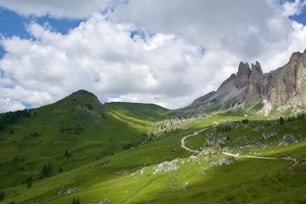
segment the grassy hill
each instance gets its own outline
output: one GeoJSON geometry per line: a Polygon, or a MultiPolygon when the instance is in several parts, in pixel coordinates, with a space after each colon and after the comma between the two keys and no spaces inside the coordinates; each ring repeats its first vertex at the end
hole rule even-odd
{"type": "Polygon", "coordinates": [[[0,135],[1,143],[1,162],[0,184],[4,197],[3,203],[79,203],[155,203],[306,203],[305,185],[306,181],[306,129],[304,116],[272,120],[267,120],[263,117],[253,116],[246,117],[233,114],[212,115],[204,118],[194,118],[185,122],[175,122],[181,126],[175,131],[167,131],[161,136],[147,141],[147,134],[155,130],[161,120],[167,119],[168,111],[158,106],[147,104],[113,103],[101,105],[91,93],[80,91],[52,105],[18,114],[22,115],[17,120],[9,122],[0,135]],[[190,135],[185,141],[186,145],[193,150],[203,151],[200,155],[189,152],[182,148],[181,140],[190,135]],[[276,159],[259,159],[244,157],[244,156],[271,157],[276,159]],[[233,158],[222,153],[226,152],[242,156],[233,158]],[[34,130],[39,130],[40,134],[28,135],[34,130]],[[47,175],[42,177],[45,164],[47,175]],[[30,176],[34,177],[32,181],[26,180],[30,176]],[[61,140],[69,143],[53,142],[61,140]],[[22,141],[34,141],[34,144],[22,141]],[[52,168],[49,173],[49,162],[52,168]],[[14,155],[20,156],[14,160],[14,155]],[[20,152],[23,143],[22,155],[20,152]],[[58,171],[60,166],[63,171],[58,171]]]}
{"type": "MultiPolygon", "coordinates": [[[[94,95],[86,91],[79,91],[53,104],[36,109],[7,113],[1,115],[0,146],[0,187],[10,186],[26,182],[29,180],[34,180],[51,176],[66,171],[95,160],[138,145],[145,141],[147,137],[144,130],[153,128],[154,124],[146,122],[146,118],[133,118],[133,115],[127,115],[122,107],[112,104],[106,105],[102,105],[94,95]],[[142,129],[137,128],[137,124],[130,123],[128,118],[141,121],[143,122],[142,129]]],[[[160,107],[153,105],[144,105],[143,110],[148,109],[152,106],[154,111],[160,107]]],[[[158,114],[162,114],[168,110],[161,108],[158,114]]],[[[159,115],[150,114],[150,118],[159,117],[159,115]]]]}

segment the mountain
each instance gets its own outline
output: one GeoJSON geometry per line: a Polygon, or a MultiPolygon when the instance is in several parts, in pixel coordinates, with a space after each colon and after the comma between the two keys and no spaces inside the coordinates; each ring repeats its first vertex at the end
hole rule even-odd
{"type": "Polygon", "coordinates": [[[4,113],[0,115],[0,186],[11,186],[25,182],[30,176],[32,180],[40,179],[43,177],[55,175],[60,171],[67,171],[81,165],[126,149],[138,146],[147,139],[147,133],[154,129],[154,122],[159,118],[163,118],[168,110],[156,105],[148,104],[123,104],[119,103],[101,104],[97,97],[93,94],[84,90],[80,90],[55,103],[35,109],[4,113]],[[42,173],[43,166],[52,166],[52,170],[42,173]],[[126,105],[130,112],[124,109],[126,105]],[[152,109],[155,113],[147,111],[152,109]],[[136,115],[131,112],[138,113],[143,113],[136,115]]]}
{"type": "MultiPolygon", "coordinates": [[[[240,62],[237,73],[232,75],[222,83],[220,87],[215,91],[209,93],[193,101],[191,104],[184,108],[178,110],[175,112],[182,114],[198,114],[206,111],[222,109],[224,110],[229,109],[254,106],[258,104],[262,104],[262,113],[267,114],[271,111],[273,107],[280,107],[285,105],[289,105],[292,107],[306,106],[306,49],[303,53],[297,52],[293,53],[288,63],[285,65],[271,72],[263,74],[261,66],[258,61],[250,67],[248,63],[240,62]]],[[[282,109],[288,109],[288,107],[282,109]]]]}

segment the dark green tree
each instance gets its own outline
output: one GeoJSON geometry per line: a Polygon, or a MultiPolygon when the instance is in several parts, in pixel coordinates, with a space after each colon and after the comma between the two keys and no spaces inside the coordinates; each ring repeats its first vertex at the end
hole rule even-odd
{"type": "Polygon", "coordinates": [[[26,179],[27,187],[29,188],[33,187],[32,186],[33,177],[31,176],[26,179]]]}
{"type": "Polygon", "coordinates": [[[67,157],[71,156],[70,155],[69,151],[66,149],[65,150],[64,156],[65,155],[67,157]]]}
{"type": "Polygon", "coordinates": [[[49,172],[48,171],[48,166],[46,165],[45,164],[42,168],[42,176],[43,178],[48,176],[49,172]]]}
{"type": "Polygon", "coordinates": [[[245,124],[248,124],[249,123],[248,119],[243,119],[241,122],[245,124]]]}
{"type": "Polygon", "coordinates": [[[282,117],[280,117],[279,120],[280,125],[284,125],[285,123],[285,119],[282,117]]]}
{"type": "Polygon", "coordinates": [[[30,181],[27,183],[27,187],[30,188],[32,187],[32,181],[30,181]]]}
{"type": "Polygon", "coordinates": [[[48,172],[49,174],[52,170],[52,166],[50,162],[49,161],[48,168],[48,172]]]}
{"type": "Polygon", "coordinates": [[[72,203],[73,204],[80,204],[80,199],[79,198],[75,198],[74,196],[72,203]]]}
{"type": "Polygon", "coordinates": [[[0,193],[0,201],[3,201],[5,198],[5,194],[3,190],[1,190],[0,193]]]}

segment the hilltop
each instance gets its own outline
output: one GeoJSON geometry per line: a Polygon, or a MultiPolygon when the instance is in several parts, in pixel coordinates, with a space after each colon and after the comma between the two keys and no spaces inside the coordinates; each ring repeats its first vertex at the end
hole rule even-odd
{"type": "Polygon", "coordinates": [[[147,133],[154,129],[156,118],[164,118],[167,110],[156,105],[144,104],[122,104],[118,103],[106,104],[101,104],[97,97],[93,94],[84,90],[80,90],[55,103],[35,109],[4,113],[0,115],[0,178],[1,181],[0,186],[10,186],[23,183],[28,179],[35,180],[55,175],[72,169],[78,166],[132,147],[136,147],[147,139],[147,133]],[[50,165],[50,170],[43,172],[43,168],[50,165]],[[137,124],[136,120],[141,122],[141,125],[137,124]],[[124,109],[125,105],[129,108],[124,109]]]}

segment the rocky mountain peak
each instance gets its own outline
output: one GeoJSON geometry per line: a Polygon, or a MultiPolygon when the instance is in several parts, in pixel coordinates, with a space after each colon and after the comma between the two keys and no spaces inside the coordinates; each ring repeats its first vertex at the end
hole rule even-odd
{"type": "Polygon", "coordinates": [[[249,64],[247,63],[240,62],[238,69],[237,76],[236,74],[237,78],[236,85],[237,88],[241,88],[245,86],[248,82],[250,74],[251,74],[251,70],[249,64]]]}
{"type": "Polygon", "coordinates": [[[255,105],[260,103],[264,103],[270,107],[274,106],[278,107],[289,103],[295,106],[306,106],[306,49],[304,53],[296,52],[292,54],[288,63],[282,67],[268,73],[264,74],[261,67],[260,63],[258,62],[251,64],[251,69],[248,63],[240,62],[238,68],[238,72],[232,75],[223,82],[216,92],[212,92],[196,100],[188,106],[177,111],[189,114],[198,112],[200,113],[206,110],[213,109],[217,107],[223,109],[231,107],[243,107],[255,105]]]}
{"type": "Polygon", "coordinates": [[[262,75],[263,77],[263,73],[260,63],[256,61],[256,62],[254,65],[252,62],[251,67],[252,67],[251,71],[250,80],[255,80],[261,77],[262,75]]]}
{"type": "MultiPolygon", "coordinates": [[[[289,63],[292,62],[296,62],[302,55],[302,53],[300,52],[294,52],[291,56],[289,62],[289,63]]],[[[306,48],[304,52],[305,54],[306,50],[306,48]]]]}
{"type": "Polygon", "coordinates": [[[251,71],[250,68],[249,64],[246,62],[245,64],[242,60],[239,64],[238,69],[237,76],[243,75],[250,72],[251,71]]]}

